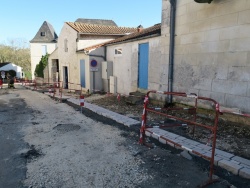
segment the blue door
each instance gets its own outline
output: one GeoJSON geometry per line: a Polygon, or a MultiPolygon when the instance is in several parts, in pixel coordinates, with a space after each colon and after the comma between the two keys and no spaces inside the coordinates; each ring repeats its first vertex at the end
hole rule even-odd
{"type": "Polygon", "coordinates": [[[81,83],[81,87],[85,87],[84,88],[86,87],[85,78],[85,61],[84,60],[80,60],[80,75],[81,83]]]}
{"type": "Polygon", "coordinates": [[[148,89],[148,69],[149,53],[149,44],[147,43],[142,43],[144,44],[139,44],[139,68],[138,83],[138,87],[142,89],[148,89]]]}

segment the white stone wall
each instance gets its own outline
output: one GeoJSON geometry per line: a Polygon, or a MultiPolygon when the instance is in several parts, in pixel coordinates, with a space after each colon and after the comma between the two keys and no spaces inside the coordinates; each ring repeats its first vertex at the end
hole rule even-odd
{"type": "Polygon", "coordinates": [[[76,52],[76,47],[77,32],[71,28],[68,24],[64,23],[64,25],[59,36],[58,41],[58,50],[59,64],[59,68],[60,80],[63,81],[65,80],[63,72],[64,71],[64,67],[68,67],[68,82],[73,84],[68,85],[70,89],[74,89],[76,88],[76,84],[80,84],[79,64],[78,59],[76,52]],[[64,42],[66,38],[67,39],[68,47],[68,51],[65,51],[65,46],[64,42]]]}
{"type": "MultiPolygon", "coordinates": [[[[177,0],[176,35],[175,40],[174,75],[174,91],[183,92],[194,92],[201,96],[208,97],[215,99],[223,106],[233,108],[238,108],[246,112],[250,112],[250,63],[249,59],[250,55],[250,18],[250,0],[214,0],[211,4],[201,3],[197,3],[192,0],[177,0]]],[[[163,0],[163,17],[166,17],[164,11],[168,9],[169,3],[167,0],[163,0]]],[[[167,34],[166,29],[163,34],[167,34]]],[[[168,48],[167,42],[165,47],[168,48]]]]}
{"type": "Polygon", "coordinates": [[[114,38],[99,39],[95,39],[94,35],[92,39],[82,39],[77,42],[77,49],[80,50],[85,48],[88,47],[103,43],[113,40],[114,38]]]}
{"type": "MultiPolygon", "coordinates": [[[[80,83],[81,85],[80,72],[80,61],[82,58],[85,62],[85,75],[86,87],[81,89],[85,91],[89,90],[91,93],[93,89],[96,90],[102,90],[103,86],[101,76],[101,63],[103,60],[103,58],[85,55],[84,53],[78,53],[76,52],[78,47],[76,42],[77,36],[77,32],[73,29],[67,24],[64,24],[64,25],[61,31],[58,41],[58,47],[57,52],[58,50],[59,68],[60,80],[64,82],[64,78],[63,69],[65,66],[68,67],[68,75],[69,89],[78,90],[81,88],[80,83]],[[90,61],[93,59],[97,60],[98,64],[97,69],[98,67],[98,71],[93,74],[94,73],[90,71],[90,61]],[[67,39],[68,41],[68,52],[65,52],[64,45],[64,40],[67,39]],[[93,86],[93,83],[95,83],[95,86],[93,86]]],[[[104,57],[104,53],[103,49],[98,49],[96,52],[97,55],[103,55],[104,57]]],[[[84,40],[80,42],[89,42],[84,40]]],[[[83,44],[81,45],[85,45],[87,44],[83,44]]]]}
{"type": "Polygon", "coordinates": [[[162,59],[160,45],[160,37],[156,37],[152,38],[142,40],[126,43],[109,46],[107,48],[107,61],[113,61],[113,74],[117,79],[117,93],[119,93],[127,95],[131,92],[137,91],[138,87],[138,54],[139,44],[144,43],[149,43],[149,64],[148,83],[148,87],[151,89],[155,88],[159,89],[161,86],[161,76],[165,70],[162,66],[161,59],[162,59]],[[122,48],[122,55],[115,56],[114,52],[116,48],[122,48]]]}
{"type": "Polygon", "coordinates": [[[57,60],[55,59],[58,59],[58,48],[57,48],[49,55],[48,62],[48,74],[49,78],[46,78],[44,73],[44,78],[45,80],[49,80],[49,83],[53,83],[58,81],[54,78],[56,76],[53,74],[57,74],[54,72],[56,71],[54,67],[53,66],[53,62],[57,60]]]}
{"type": "Polygon", "coordinates": [[[38,65],[40,61],[43,54],[41,53],[43,53],[42,48],[42,46],[46,45],[47,47],[47,53],[50,54],[54,51],[56,47],[56,43],[30,43],[31,63],[31,69],[32,79],[36,78],[34,77],[34,73],[37,63],[38,65]]]}

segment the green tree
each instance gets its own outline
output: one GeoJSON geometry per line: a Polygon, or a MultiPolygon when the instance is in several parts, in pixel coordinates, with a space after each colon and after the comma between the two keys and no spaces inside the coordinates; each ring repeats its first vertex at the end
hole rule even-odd
{"type": "Polygon", "coordinates": [[[46,54],[44,57],[43,55],[40,61],[38,65],[37,63],[35,70],[35,73],[34,73],[36,77],[40,77],[44,78],[44,76],[43,72],[44,68],[48,65],[48,56],[50,55],[46,54]]]}

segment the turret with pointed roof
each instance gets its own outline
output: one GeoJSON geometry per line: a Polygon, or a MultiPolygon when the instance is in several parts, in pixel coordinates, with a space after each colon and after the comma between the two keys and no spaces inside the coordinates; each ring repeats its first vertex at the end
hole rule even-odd
{"type": "Polygon", "coordinates": [[[38,31],[35,36],[30,42],[31,43],[56,43],[57,41],[58,36],[57,35],[52,25],[46,21],[44,21],[42,25],[38,31]]]}

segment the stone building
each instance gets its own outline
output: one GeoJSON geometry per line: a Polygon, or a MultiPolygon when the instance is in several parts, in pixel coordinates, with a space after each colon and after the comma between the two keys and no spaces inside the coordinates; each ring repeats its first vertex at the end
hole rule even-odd
{"type": "Polygon", "coordinates": [[[37,63],[38,65],[40,61],[42,56],[46,55],[46,53],[50,54],[56,49],[57,45],[57,39],[58,37],[52,25],[46,21],[44,21],[35,36],[30,42],[30,46],[31,64],[31,69],[32,79],[34,79],[34,73],[37,63]]]}

